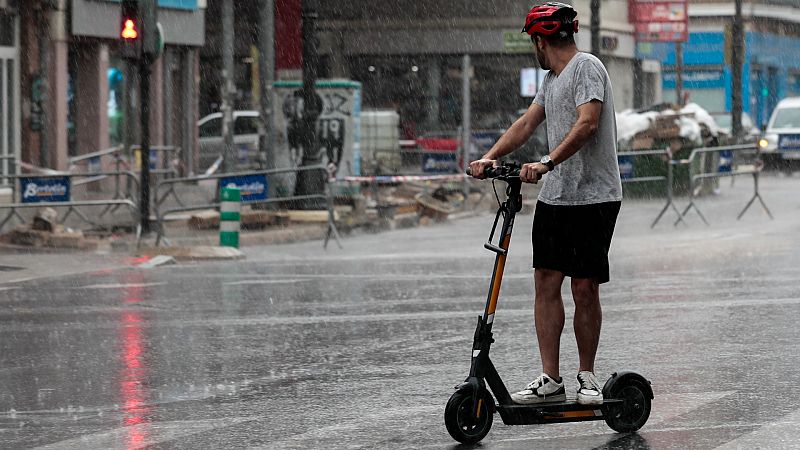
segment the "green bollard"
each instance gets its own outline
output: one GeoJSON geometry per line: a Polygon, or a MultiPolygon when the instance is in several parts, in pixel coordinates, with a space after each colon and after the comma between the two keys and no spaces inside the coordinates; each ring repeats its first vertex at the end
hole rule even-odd
{"type": "Polygon", "coordinates": [[[220,223],[220,246],[239,248],[240,217],[241,203],[241,190],[237,187],[222,187],[221,192],[220,223]]]}

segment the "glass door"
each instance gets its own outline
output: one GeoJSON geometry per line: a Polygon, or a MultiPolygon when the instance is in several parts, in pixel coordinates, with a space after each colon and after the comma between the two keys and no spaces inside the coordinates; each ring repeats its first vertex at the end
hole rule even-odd
{"type": "Polygon", "coordinates": [[[1,175],[16,174],[19,157],[19,139],[20,133],[19,110],[19,101],[18,52],[17,45],[18,41],[16,29],[17,23],[16,17],[0,12],[0,29],[4,30],[0,34],[0,186],[9,184],[10,180],[3,179],[1,175]]]}

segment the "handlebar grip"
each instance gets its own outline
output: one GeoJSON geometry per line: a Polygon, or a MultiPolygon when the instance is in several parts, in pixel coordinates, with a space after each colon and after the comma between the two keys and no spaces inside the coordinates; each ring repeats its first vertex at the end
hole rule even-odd
{"type": "MultiPolygon", "coordinates": [[[[497,167],[491,166],[487,166],[486,168],[485,166],[483,173],[485,178],[490,178],[494,177],[500,173],[497,167]]],[[[465,171],[468,176],[472,176],[473,175],[471,167],[467,167],[465,171]]]]}

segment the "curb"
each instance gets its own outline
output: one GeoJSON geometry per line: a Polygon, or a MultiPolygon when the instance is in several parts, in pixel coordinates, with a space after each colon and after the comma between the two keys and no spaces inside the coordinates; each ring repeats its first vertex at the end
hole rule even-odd
{"type": "Polygon", "coordinates": [[[232,247],[208,246],[178,246],[174,247],[152,247],[140,249],[138,256],[149,256],[155,258],[160,256],[171,257],[178,261],[215,260],[237,260],[244,259],[245,255],[237,249],[232,247]]]}

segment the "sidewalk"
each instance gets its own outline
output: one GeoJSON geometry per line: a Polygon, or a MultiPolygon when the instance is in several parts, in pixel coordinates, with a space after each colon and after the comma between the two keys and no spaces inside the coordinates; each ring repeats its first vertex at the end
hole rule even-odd
{"type": "MultiPolygon", "coordinates": [[[[711,225],[706,226],[692,209],[685,218],[686,224],[673,225],[677,217],[671,209],[666,212],[654,229],[649,226],[665,203],[663,198],[642,199],[625,198],[614,238],[647,235],[654,252],[673,245],[681,235],[690,240],[726,239],[730,236],[750,235],[755,239],[766,233],[800,232],[800,176],[790,177],[777,173],[766,173],[761,176],[761,195],[776,219],[770,220],[756,199],[739,222],[735,218],[753,195],[752,177],[737,177],[732,186],[730,177],[721,179],[719,194],[699,198],[695,201],[711,225]]],[[[5,245],[0,247],[0,284],[27,279],[132,267],[142,262],[135,257],[142,254],[154,255],[160,251],[153,247],[155,234],[144,240],[144,248],[137,252],[134,234],[127,234],[113,241],[105,240],[95,251],[74,251],[59,249],[32,249],[5,245]]],[[[320,249],[327,230],[327,223],[315,224],[293,224],[259,230],[241,231],[240,244],[242,248],[318,240],[320,249]]],[[[344,226],[340,226],[341,244],[346,248],[352,236],[365,233],[372,234],[402,228],[422,227],[436,222],[429,219],[421,219],[415,214],[402,214],[390,219],[381,219],[367,226],[348,229],[344,226]]],[[[167,234],[173,247],[186,248],[218,245],[219,235],[218,230],[193,230],[182,221],[169,224],[167,234]]],[[[450,215],[447,220],[457,220],[468,217],[493,214],[496,204],[490,182],[481,182],[489,189],[479,205],[450,215]]],[[[527,206],[521,215],[530,218],[538,187],[528,185],[523,194],[527,206]]],[[[678,210],[683,211],[690,199],[679,197],[674,200],[678,210]]],[[[337,247],[334,241],[328,243],[329,249],[337,247]]]]}

